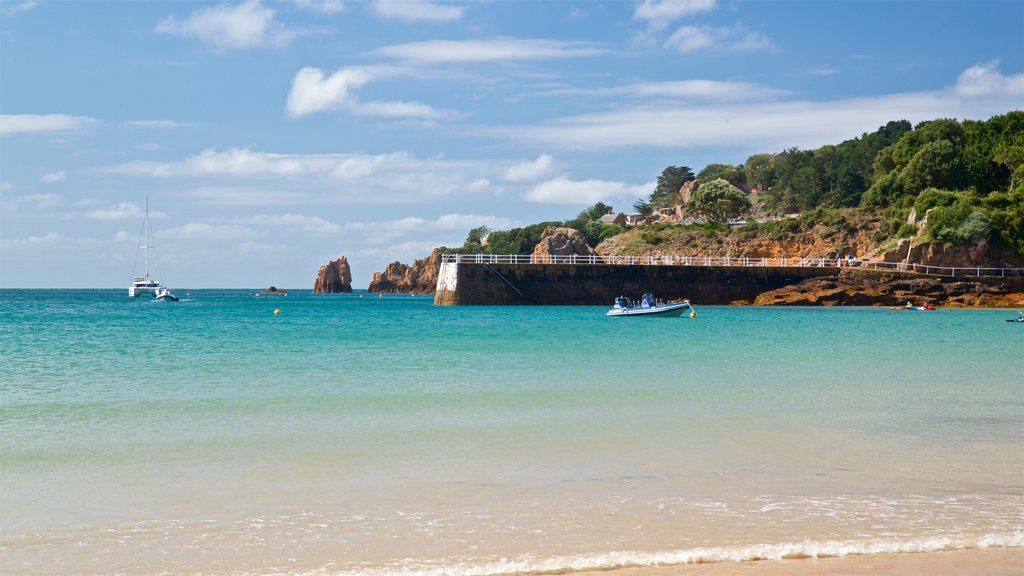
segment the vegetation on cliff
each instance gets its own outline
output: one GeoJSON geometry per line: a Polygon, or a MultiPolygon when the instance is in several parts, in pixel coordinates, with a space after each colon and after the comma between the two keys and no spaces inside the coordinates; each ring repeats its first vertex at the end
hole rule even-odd
{"type": "Polygon", "coordinates": [[[947,248],[984,244],[985,250],[974,251],[989,264],[1024,265],[1024,112],[1014,111],[985,121],[938,119],[912,126],[906,120],[894,121],[860,137],[809,151],[792,148],[776,154],[753,154],[741,165],[709,164],[695,176],[688,166],[669,166],[663,171],[651,196],[636,201],[632,207],[646,218],[644,223],[629,229],[600,221],[613,208],[600,202],[565,222],[545,222],[506,231],[490,231],[485,226],[471,231],[464,245],[449,252],[529,254],[548,225],[578,229],[590,245],[603,253],[741,255],[821,256],[850,251],[858,255],[876,255],[912,237],[914,245],[931,244],[947,248]],[[686,217],[703,220],[689,225],[679,224],[686,217]],[[734,220],[744,217],[747,223],[737,225],[734,220]]]}

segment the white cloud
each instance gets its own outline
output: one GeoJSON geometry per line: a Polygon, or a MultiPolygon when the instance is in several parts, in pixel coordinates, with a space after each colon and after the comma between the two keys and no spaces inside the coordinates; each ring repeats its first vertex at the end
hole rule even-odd
{"type": "Polygon", "coordinates": [[[280,204],[273,197],[279,195],[293,201],[312,190],[326,197],[367,202],[425,202],[440,196],[455,194],[469,194],[486,188],[491,194],[498,192],[488,187],[492,176],[502,173],[511,163],[501,160],[486,162],[475,160],[447,160],[442,157],[419,158],[404,152],[375,155],[353,154],[331,154],[297,155],[258,152],[247,149],[229,149],[224,151],[208,150],[184,160],[168,162],[137,161],[105,168],[103,172],[164,178],[177,177],[234,177],[259,178],[262,184],[277,179],[278,192],[267,190],[249,191],[246,187],[230,188],[203,188],[185,193],[194,198],[205,197],[215,202],[249,205],[254,204],[280,204]],[[366,189],[374,189],[374,195],[365,194],[366,189]],[[291,186],[302,192],[289,192],[291,186]]]}
{"type": "Polygon", "coordinates": [[[172,120],[135,120],[135,121],[126,121],[124,126],[136,128],[150,128],[165,129],[185,127],[195,127],[194,123],[174,121],[172,120]]]}
{"type": "MultiPolygon", "coordinates": [[[[355,222],[344,225],[347,231],[356,232],[369,244],[384,244],[411,234],[435,234],[441,232],[451,232],[455,235],[463,235],[471,229],[483,226],[493,229],[505,229],[512,226],[514,222],[507,218],[488,215],[478,215],[449,213],[432,220],[416,217],[409,217],[381,222],[355,222]]],[[[442,244],[430,241],[430,246],[426,247],[426,252],[442,244]]],[[[422,257],[422,245],[418,245],[421,254],[417,258],[422,257]]],[[[463,240],[459,240],[456,244],[461,245],[463,240]]]]}
{"type": "Polygon", "coordinates": [[[664,43],[665,48],[675,50],[682,53],[689,53],[704,50],[709,50],[721,52],[739,52],[772,51],[776,49],[768,38],[755,32],[750,31],[741,25],[732,27],[684,26],[673,33],[664,43]]]}
{"type": "MultiPolygon", "coordinates": [[[[5,212],[12,213],[25,209],[31,209],[38,210],[56,207],[61,203],[61,196],[54,194],[46,193],[44,194],[33,194],[24,196],[9,198],[4,198],[3,209],[5,212]]],[[[5,193],[13,190],[13,186],[5,183],[1,188],[5,193]]]]}
{"type": "Polygon", "coordinates": [[[989,62],[975,65],[961,73],[953,90],[956,95],[966,98],[990,98],[994,97],[1017,98],[1018,110],[1024,102],[1024,73],[1013,76],[1003,76],[998,69],[998,60],[989,62]]]}
{"type": "Polygon", "coordinates": [[[250,226],[259,226],[275,228],[279,228],[321,236],[340,233],[342,229],[340,225],[315,216],[306,216],[293,214],[271,215],[264,214],[238,219],[238,223],[250,226]]]}
{"type": "Polygon", "coordinates": [[[580,181],[573,181],[566,176],[562,176],[537,185],[526,192],[525,198],[532,202],[548,204],[565,204],[590,205],[598,202],[613,203],[620,200],[630,201],[649,195],[655,184],[632,185],[618,182],[591,179],[580,181]]]}
{"type": "Polygon", "coordinates": [[[61,170],[56,172],[46,174],[41,177],[39,181],[46,183],[54,183],[62,181],[66,177],[65,171],[61,170]]]}
{"type": "Polygon", "coordinates": [[[42,247],[51,247],[64,242],[67,238],[55,232],[50,232],[43,236],[31,236],[26,238],[14,239],[4,239],[0,240],[0,246],[6,250],[15,249],[24,249],[42,247]]]}
{"type": "Polygon", "coordinates": [[[251,238],[256,236],[255,232],[248,227],[236,224],[229,224],[189,223],[183,226],[168,229],[159,235],[182,240],[234,240],[251,238]]]}
{"type": "Polygon", "coordinates": [[[301,69],[294,77],[288,96],[286,108],[288,116],[295,118],[314,113],[342,107],[350,103],[352,90],[360,87],[374,79],[365,69],[355,68],[347,68],[338,70],[326,78],[320,69],[309,67],[301,69]]]}
{"type": "Polygon", "coordinates": [[[572,88],[564,88],[542,92],[541,96],[580,96],[603,97],[623,97],[643,99],[663,98],[725,102],[734,102],[776,100],[791,93],[787,91],[760,84],[746,82],[701,80],[682,80],[678,81],[635,83],[616,87],[592,89],[572,88]]]}
{"type": "Polygon", "coordinates": [[[294,76],[286,105],[286,112],[289,117],[296,118],[320,112],[337,109],[343,109],[358,116],[375,116],[391,118],[408,118],[430,120],[457,117],[454,113],[436,109],[423,103],[396,101],[386,102],[380,101],[360,102],[354,93],[357,89],[378,78],[378,74],[364,68],[343,68],[326,77],[320,69],[308,67],[302,69],[294,76]]]}
{"type": "Polygon", "coordinates": [[[249,241],[240,244],[236,249],[240,252],[248,255],[263,256],[276,256],[290,253],[294,250],[287,245],[279,244],[271,244],[249,241]]]}
{"type": "Polygon", "coordinates": [[[256,48],[265,46],[284,47],[301,34],[299,31],[287,28],[274,20],[275,11],[266,7],[258,0],[247,0],[239,4],[223,4],[213,7],[196,10],[186,18],[181,19],[176,15],[164,17],[155,27],[156,32],[174,35],[185,38],[195,38],[206,44],[221,50],[256,48]]]}
{"type": "Polygon", "coordinates": [[[20,133],[51,132],[62,132],[85,129],[97,123],[96,119],[89,117],[58,114],[37,115],[29,114],[2,114],[0,118],[0,135],[4,135],[20,133]]]}
{"type": "Polygon", "coordinates": [[[40,5],[40,2],[33,0],[15,3],[6,3],[3,7],[3,14],[9,16],[13,16],[30,11],[40,5]]]}
{"type": "Polygon", "coordinates": [[[503,174],[504,179],[511,182],[515,182],[534,181],[549,175],[554,167],[553,158],[550,154],[541,154],[538,158],[532,161],[514,165],[507,168],[503,174]]]}
{"type": "Polygon", "coordinates": [[[372,11],[380,18],[391,20],[401,20],[407,22],[416,22],[420,21],[433,22],[449,22],[461,19],[463,12],[463,8],[459,7],[439,4],[428,0],[375,0],[372,5],[372,11]]]}
{"type": "Polygon", "coordinates": [[[346,11],[346,4],[341,0],[296,0],[296,5],[300,8],[323,14],[338,14],[346,11]]]}
{"type": "Polygon", "coordinates": [[[15,187],[11,184],[6,182],[2,182],[1,184],[0,182],[0,192],[9,192],[13,190],[14,188],[15,187]]]}
{"type": "Polygon", "coordinates": [[[637,6],[634,15],[634,19],[647,21],[650,27],[661,28],[673,21],[689,16],[711,11],[716,8],[717,0],[645,0],[637,6]]]}
{"type": "Polygon", "coordinates": [[[986,119],[994,115],[1024,108],[1024,91],[1017,87],[1024,84],[1023,76],[1004,76],[994,69],[984,66],[969,69],[955,87],[946,90],[885,95],[826,101],[785,101],[699,104],[663,102],[633,106],[622,106],[608,111],[564,117],[544,124],[509,127],[481,131],[486,134],[503,137],[520,143],[531,142],[539,146],[579,150],[642,146],[686,149],[723,147],[752,151],[774,151],[795,146],[809,149],[851,138],[895,119],[905,119],[913,123],[936,118],[961,118],[986,119]]]}
{"type": "MultiPolygon", "coordinates": [[[[88,219],[108,221],[129,220],[133,220],[142,221],[145,213],[143,209],[134,203],[124,202],[112,206],[87,212],[83,216],[88,219]]],[[[158,218],[163,215],[151,211],[150,216],[158,218]]]]}
{"type": "Polygon", "coordinates": [[[838,74],[839,70],[833,67],[823,65],[819,65],[813,67],[808,70],[808,74],[814,76],[828,76],[838,74]]]}
{"type": "Polygon", "coordinates": [[[496,38],[483,40],[433,40],[388,46],[373,50],[373,54],[414,62],[435,64],[456,62],[477,62],[516,61],[593,56],[606,54],[608,50],[591,44],[545,40],[508,38],[496,38]]]}
{"type": "Polygon", "coordinates": [[[273,206],[303,204],[311,202],[314,198],[304,190],[300,192],[281,190],[254,189],[243,187],[224,187],[206,186],[183,191],[182,195],[207,205],[234,206],[273,206]]]}

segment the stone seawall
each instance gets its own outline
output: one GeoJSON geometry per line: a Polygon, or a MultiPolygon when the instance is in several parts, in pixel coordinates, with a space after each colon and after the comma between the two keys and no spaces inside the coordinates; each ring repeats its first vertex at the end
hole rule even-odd
{"type": "Polygon", "coordinates": [[[635,299],[647,291],[664,300],[687,298],[696,304],[715,305],[738,304],[815,305],[901,305],[910,299],[917,304],[996,307],[1015,307],[1024,305],[1024,277],[946,278],[916,274],[853,268],[809,267],[642,266],[595,264],[494,264],[445,262],[441,265],[435,296],[435,305],[607,305],[620,295],[635,299]]]}
{"type": "Polygon", "coordinates": [[[583,264],[548,264],[544,265],[506,264],[446,263],[442,266],[434,304],[472,304],[599,305],[608,304],[620,294],[635,299],[647,291],[662,299],[688,298],[695,303],[710,304],[751,303],[761,293],[796,284],[808,279],[839,274],[838,268],[754,268],[732,267],[597,265],[583,264]]]}

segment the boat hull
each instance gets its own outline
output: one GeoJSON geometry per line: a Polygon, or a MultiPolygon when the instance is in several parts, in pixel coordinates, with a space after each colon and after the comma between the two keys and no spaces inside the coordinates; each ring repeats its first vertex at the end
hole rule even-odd
{"type": "Polygon", "coordinates": [[[646,308],[618,307],[608,311],[606,315],[610,317],[635,317],[639,316],[654,317],[678,317],[691,308],[688,302],[680,302],[682,303],[665,304],[646,308]]]}

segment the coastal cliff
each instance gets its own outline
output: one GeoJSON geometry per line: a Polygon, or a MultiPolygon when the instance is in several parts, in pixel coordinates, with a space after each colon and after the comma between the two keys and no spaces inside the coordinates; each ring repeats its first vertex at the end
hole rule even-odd
{"type": "Polygon", "coordinates": [[[313,293],[352,293],[352,289],[351,285],[352,279],[350,267],[345,256],[342,256],[338,259],[327,263],[321,266],[318,272],[313,289],[313,293]]]}
{"type": "Polygon", "coordinates": [[[410,266],[397,261],[388,264],[383,272],[373,272],[368,292],[378,293],[431,294],[435,292],[443,248],[435,248],[429,257],[417,260],[410,266]]]}

